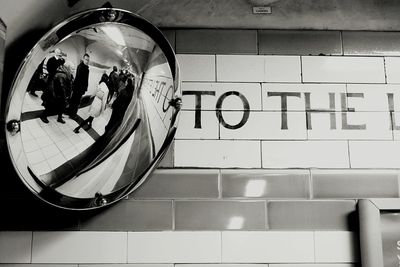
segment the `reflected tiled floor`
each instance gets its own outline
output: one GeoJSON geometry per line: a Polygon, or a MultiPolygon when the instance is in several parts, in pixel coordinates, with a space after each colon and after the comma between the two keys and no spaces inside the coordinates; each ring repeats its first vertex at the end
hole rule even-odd
{"type": "MultiPolygon", "coordinates": [[[[37,175],[41,175],[50,172],[79,154],[95,142],[95,141],[85,130],[81,130],[79,134],[74,134],[73,129],[77,127],[78,123],[67,116],[64,116],[65,124],[57,122],[57,115],[48,117],[49,123],[45,124],[38,118],[28,120],[21,122],[21,134],[23,146],[30,166],[33,172],[37,175]]],[[[42,101],[40,97],[36,97],[26,94],[23,106],[23,112],[43,110],[41,105],[42,101]]],[[[111,114],[111,109],[107,108],[102,116],[94,119],[92,127],[100,136],[104,133],[104,128],[111,114]]],[[[78,115],[84,119],[88,117],[88,107],[79,110],[78,115]]],[[[36,94],[40,95],[40,91],[36,94]]]]}

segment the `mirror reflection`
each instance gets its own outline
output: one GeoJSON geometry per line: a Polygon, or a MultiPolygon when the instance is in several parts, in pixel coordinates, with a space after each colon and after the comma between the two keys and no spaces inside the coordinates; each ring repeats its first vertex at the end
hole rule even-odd
{"type": "MultiPolygon", "coordinates": [[[[179,92],[176,81],[166,56],[162,49],[148,34],[137,28],[127,24],[102,22],[78,29],[47,49],[40,49],[43,45],[36,47],[21,68],[14,85],[12,98],[21,97],[20,132],[16,137],[9,136],[10,149],[12,154],[12,143],[21,140],[24,160],[15,162],[26,183],[38,194],[45,198],[48,192],[57,192],[61,198],[66,196],[76,199],[90,199],[102,202],[89,205],[102,205],[107,203],[106,196],[138,184],[163,149],[178,110],[170,105],[179,92]],[[30,177],[26,178],[28,172],[30,177]]],[[[13,114],[18,105],[13,105],[11,100],[9,114],[13,114]]]]}

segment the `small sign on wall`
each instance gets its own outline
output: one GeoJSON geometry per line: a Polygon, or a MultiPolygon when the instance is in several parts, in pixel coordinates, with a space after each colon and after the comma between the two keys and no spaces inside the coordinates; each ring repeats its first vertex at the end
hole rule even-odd
{"type": "Polygon", "coordinates": [[[253,10],[253,14],[271,14],[272,12],[272,10],[270,6],[255,6],[251,9],[253,10]]]}

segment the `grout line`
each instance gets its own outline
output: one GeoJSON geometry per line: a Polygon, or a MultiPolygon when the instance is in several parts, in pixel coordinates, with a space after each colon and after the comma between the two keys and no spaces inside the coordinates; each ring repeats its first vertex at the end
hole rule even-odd
{"type": "Polygon", "coordinates": [[[261,110],[259,111],[264,111],[264,105],[263,101],[264,103],[263,99],[264,101],[263,92],[263,84],[262,82],[258,83],[260,84],[260,96],[261,106],[261,110]]]}
{"type": "Polygon", "coordinates": [[[400,197],[400,177],[399,173],[397,173],[397,177],[398,187],[398,197],[400,197]]]}
{"type": "Polygon", "coordinates": [[[344,56],[344,48],[343,35],[343,31],[340,31],[340,35],[339,38],[340,36],[341,51],[341,55],[344,56]]]}
{"type": "Polygon", "coordinates": [[[300,79],[301,77],[300,82],[302,84],[304,84],[303,73],[303,56],[299,56],[300,58],[300,79]]]}
{"type": "Polygon", "coordinates": [[[316,246],[315,233],[317,232],[313,231],[313,241],[314,247],[313,251],[314,259],[314,264],[316,261],[316,246]]]}
{"type": "Polygon", "coordinates": [[[312,171],[310,167],[309,172],[309,186],[310,194],[309,198],[311,201],[314,197],[313,186],[313,182],[312,171]]]}
{"type": "Polygon", "coordinates": [[[387,76],[386,63],[386,57],[383,57],[383,62],[384,72],[385,80],[385,84],[388,84],[387,80],[387,76]]]}
{"type": "Polygon", "coordinates": [[[218,199],[222,199],[222,170],[220,169],[219,168],[217,180],[218,186],[218,199]]]}
{"type": "Polygon", "coordinates": [[[264,200],[265,212],[265,230],[269,230],[270,226],[269,228],[269,224],[268,217],[269,219],[268,212],[268,200],[264,200]]]}
{"type": "Polygon", "coordinates": [[[263,159],[262,146],[262,142],[264,141],[260,140],[260,166],[262,170],[263,168],[263,159]]]}
{"type": "Polygon", "coordinates": [[[222,235],[223,233],[224,232],[220,231],[220,262],[218,263],[222,263],[223,261],[223,240],[222,235]]]}
{"type": "Polygon", "coordinates": [[[176,228],[175,223],[176,225],[175,218],[175,201],[177,200],[172,200],[172,231],[175,231],[176,228]]]}
{"type": "Polygon", "coordinates": [[[126,235],[126,263],[128,263],[129,258],[128,254],[129,256],[129,233],[127,230],[126,235]]]}
{"type": "Polygon", "coordinates": [[[217,82],[218,82],[217,69],[217,54],[214,54],[214,67],[215,77],[214,81],[217,82]]]}
{"type": "Polygon", "coordinates": [[[348,146],[348,157],[349,165],[349,169],[352,169],[351,164],[351,160],[350,145],[350,140],[347,140],[348,146]]]}
{"type": "Polygon", "coordinates": [[[32,265],[33,259],[33,237],[34,239],[33,230],[31,233],[31,249],[30,262],[32,265]]]}

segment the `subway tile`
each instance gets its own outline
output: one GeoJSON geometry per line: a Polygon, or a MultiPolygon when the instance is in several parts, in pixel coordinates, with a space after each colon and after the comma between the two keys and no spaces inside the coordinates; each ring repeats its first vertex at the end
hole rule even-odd
{"type": "Polygon", "coordinates": [[[216,91],[214,87],[215,83],[210,83],[188,82],[183,82],[181,87],[182,89],[182,110],[193,110],[197,109],[202,110],[216,110],[216,101],[217,103],[216,91]]]}
{"type": "Polygon", "coordinates": [[[312,167],[323,168],[349,168],[349,161],[347,141],[262,141],[262,164],[263,168],[308,168],[312,167]]]}
{"type": "Polygon", "coordinates": [[[303,82],[340,83],[385,83],[384,63],[383,58],[375,57],[340,57],[332,56],[328,57],[324,56],[302,56],[302,64],[303,82]]]}
{"type": "MultiPolygon", "coordinates": [[[[346,94],[346,85],[342,84],[282,84],[262,83],[262,96],[263,110],[276,111],[286,110],[291,111],[320,110],[330,110],[341,111],[343,103],[342,94],[346,94]]],[[[345,105],[346,103],[345,98],[344,103],[345,105]]]]}
{"type": "Polygon", "coordinates": [[[216,95],[215,102],[216,100],[215,108],[222,110],[261,110],[261,87],[259,83],[216,83],[211,86],[216,91],[216,95]]]}
{"type": "Polygon", "coordinates": [[[313,198],[377,198],[381,197],[390,198],[395,198],[399,197],[399,192],[398,179],[399,173],[395,171],[383,170],[311,170],[313,189],[313,198]]]}
{"type": "Polygon", "coordinates": [[[388,84],[347,84],[347,91],[348,92],[347,99],[347,103],[348,109],[352,109],[356,111],[400,111],[400,85],[388,84]],[[393,101],[393,104],[390,104],[390,101],[393,101]]]}
{"type": "Polygon", "coordinates": [[[267,267],[270,265],[266,264],[242,264],[244,263],[236,264],[222,264],[224,263],[218,264],[211,264],[208,263],[204,264],[177,264],[174,266],[179,267],[267,267]]]}
{"type": "Polygon", "coordinates": [[[313,140],[319,139],[344,140],[392,140],[393,138],[391,127],[391,117],[389,112],[336,112],[332,113],[326,112],[308,112],[308,117],[307,124],[310,129],[308,131],[308,139],[313,140]]]}
{"type": "Polygon", "coordinates": [[[241,231],[239,232],[222,232],[222,262],[227,263],[235,263],[239,262],[254,263],[295,263],[314,262],[314,245],[313,234],[312,232],[304,231],[299,232],[293,231],[288,232],[280,231],[252,232],[241,231]]]}
{"type": "Polygon", "coordinates": [[[221,111],[220,138],[223,139],[253,139],[257,140],[278,139],[288,139],[303,140],[307,139],[306,120],[305,112],[271,112],[267,111],[261,112],[253,111],[249,112],[221,111]]]}
{"type": "Polygon", "coordinates": [[[190,30],[176,30],[176,41],[177,53],[208,54],[257,54],[257,30],[236,30],[192,29],[190,30]]]}
{"type": "Polygon", "coordinates": [[[221,262],[221,234],[218,232],[151,232],[147,233],[139,232],[128,232],[128,263],[212,263],[221,262]]]}
{"type": "Polygon", "coordinates": [[[179,169],[164,169],[166,170],[159,169],[154,172],[140,187],[131,194],[131,198],[151,198],[155,199],[162,198],[168,198],[172,199],[181,198],[218,198],[219,194],[218,187],[218,182],[219,170],[179,169]]]}
{"type": "MultiPolygon", "coordinates": [[[[0,267],[78,267],[78,264],[42,264],[0,264],[0,267]]],[[[79,265],[79,267],[82,266],[84,265],[79,265]]],[[[104,265],[102,266],[104,267],[104,265]]],[[[107,266],[109,266],[108,264],[107,266]]],[[[122,267],[121,265],[120,267],[122,267]]]]}
{"type": "Polygon", "coordinates": [[[265,59],[263,56],[253,55],[217,55],[216,63],[217,81],[220,82],[261,82],[265,81],[265,59]]]}
{"type": "Polygon", "coordinates": [[[164,36],[168,41],[172,48],[175,52],[177,51],[176,48],[176,40],[175,42],[176,36],[176,30],[165,29],[161,29],[162,32],[164,36]]]}
{"type": "Polygon", "coordinates": [[[178,230],[265,230],[266,226],[265,201],[175,201],[175,229],[178,230]]]}
{"type": "Polygon", "coordinates": [[[215,55],[188,55],[178,54],[177,59],[180,65],[180,77],[182,81],[216,81],[215,72],[215,55]]]}
{"type": "Polygon", "coordinates": [[[127,241],[127,233],[119,232],[76,232],[71,231],[67,232],[33,232],[32,259],[32,263],[112,263],[126,263],[127,251],[126,247],[127,241]]]}
{"type": "Polygon", "coordinates": [[[30,263],[31,257],[32,232],[24,231],[20,231],[16,232],[12,231],[0,231],[0,263],[30,263]]]}
{"type": "Polygon", "coordinates": [[[262,54],[287,55],[317,55],[321,54],[328,55],[341,55],[342,53],[340,31],[323,31],[291,30],[261,30],[258,32],[259,46],[259,53],[262,54]]]}
{"type": "Polygon", "coordinates": [[[221,170],[221,183],[222,197],[225,198],[304,198],[308,199],[310,196],[310,192],[309,171],[303,170],[221,170]]]}
{"type": "Polygon", "coordinates": [[[340,231],[315,231],[315,261],[321,263],[350,263],[359,262],[360,259],[359,254],[359,241],[354,232],[340,231]]]}
{"type": "Polygon", "coordinates": [[[363,31],[343,31],[342,34],[344,55],[388,55],[399,56],[400,52],[398,48],[400,45],[400,34],[397,32],[381,32],[373,31],[369,32],[363,31]]]}
{"type": "Polygon", "coordinates": [[[175,140],[175,167],[192,167],[227,168],[231,167],[246,168],[261,168],[261,162],[260,141],[245,141],[223,140],[175,140]],[[242,156],[246,154],[246,158],[242,156]]]}
{"type": "Polygon", "coordinates": [[[328,264],[310,263],[308,264],[269,264],[269,267],[356,267],[360,265],[354,264],[338,263],[328,264]]]}
{"type": "Polygon", "coordinates": [[[399,71],[400,65],[400,58],[398,57],[385,57],[385,68],[387,80],[387,83],[391,84],[392,83],[400,83],[400,69],[399,71]]]}
{"type": "Polygon", "coordinates": [[[300,56],[265,56],[265,77],[264,81],[269,82],[301,82],[301,69],[300,56]]]}
{"type": "Polygon", "coordinates": [[[178,139],[219,139],[219,123],[215,111],[188,111],[182,110],[179,119],[179,126],[176,133],[175,138],[178,139]]]}
{"type": "Polygon", "coordinates": [[[351,168],[399,168],[400,146],[400,141],[349,141],[349,149],[351,168]]]}
{"type": "Polygon", "coordinates": [[[354,223],[350,224],[348,223],[352,221],[348,219],[356,212],[356,205],[355,201],[351,200],[323,201],[307,200],[299,200],[295,201],[271,201],[267,203],[268,215],[268,224],[270,229],[277,230],[344,230],[353,229],[356,227],[354,223]]]}
{"type": "Polygon", "coordinates": [[[400,140],[400,112],[391,112],[391,119],[392,123],[393,135],[394,140],[400,140]]]}
{"type": "Polygon", "coordinates": [[[182,110],[193,110],[197,109],[206,110],[214,110],[218,109],[223,110],[243,110],[247,109],[254,110],[261,110],[261,87],[259,83],[194,83],[186,82],[182,84],[183,98],[183,103],[182,110]]]}
{"type": "Polygon", "coordinates": [[[144,201],[124,200],[115,205],[114,205],[106,209],[85,214],[80,217],[80,230],[89,231],[139,231],[162,230],[172,230],[172,201],[144,201]]]}
{"type": "MultiPolygon", "coordinates": [[[[174,265],[172,264],[137,264],[134,263],[130,264],[91,264],[79,264],[79,267],[174,267],[174,265]]],[[[34,265],[33,267],[35,267],[34,265]]],[[[53,267],[52,265],[51,267],[53,267]]],[[[67,265],[66,267],[68,267],[67,265]]]]}

